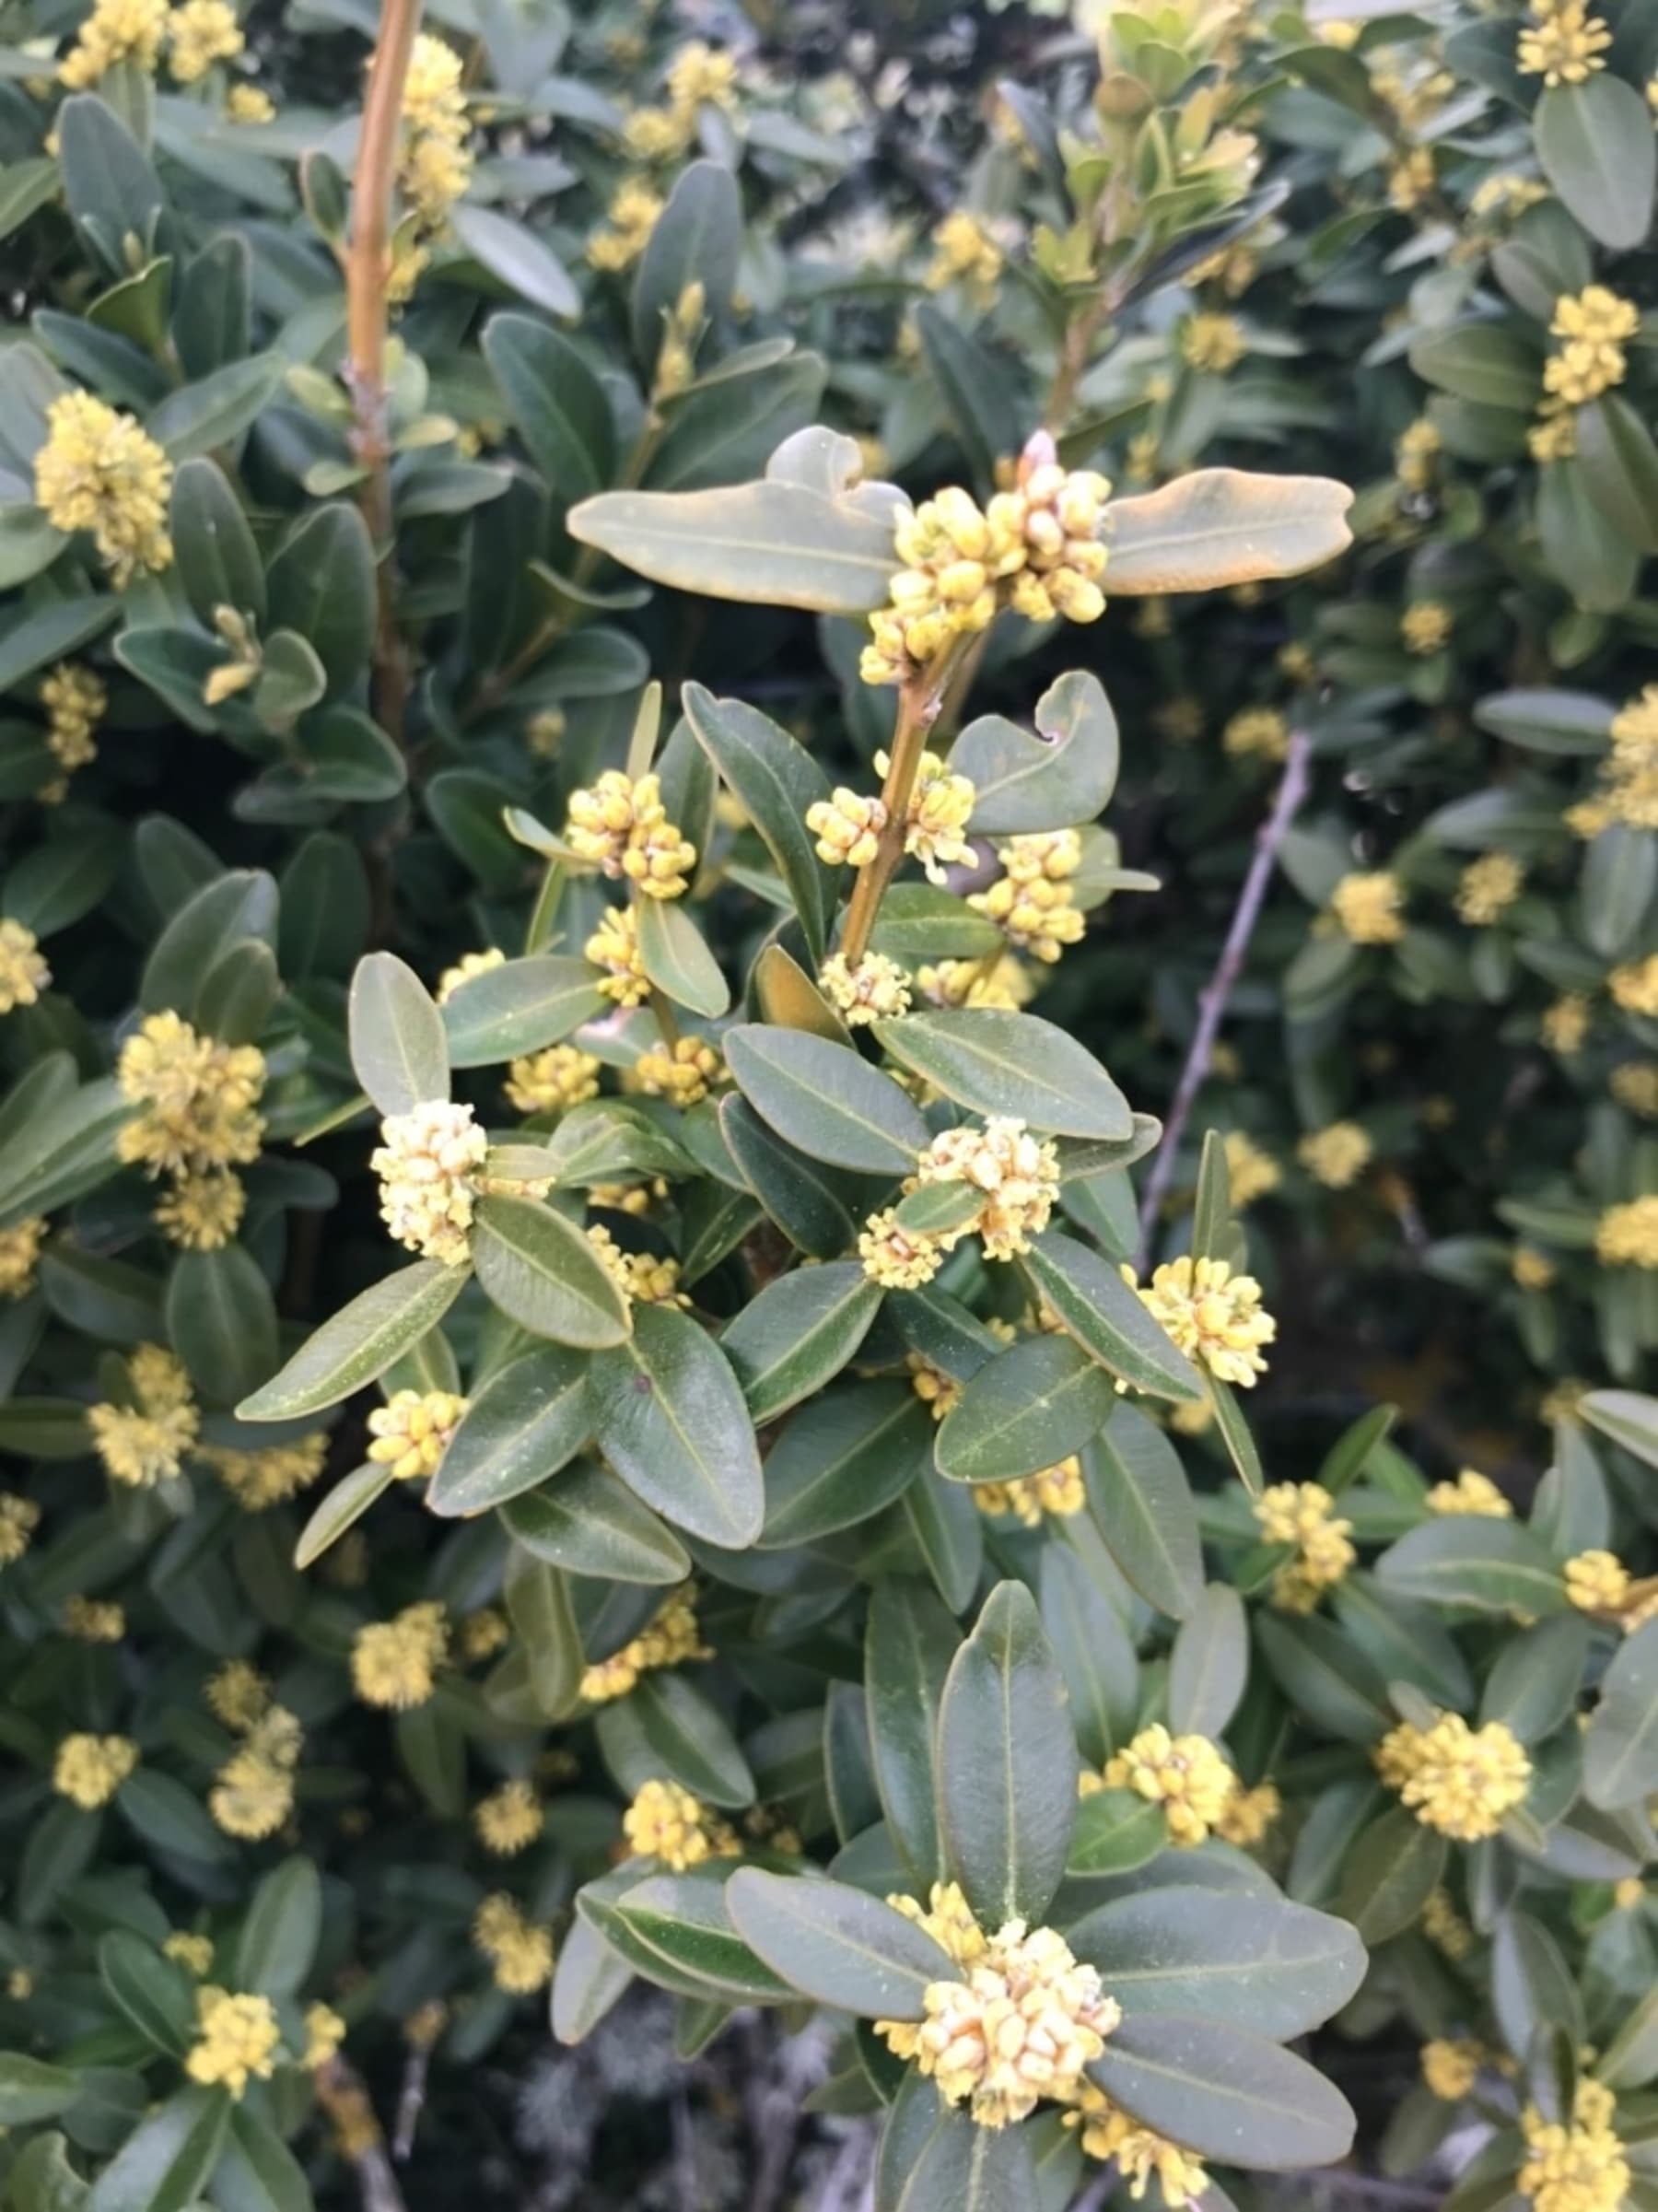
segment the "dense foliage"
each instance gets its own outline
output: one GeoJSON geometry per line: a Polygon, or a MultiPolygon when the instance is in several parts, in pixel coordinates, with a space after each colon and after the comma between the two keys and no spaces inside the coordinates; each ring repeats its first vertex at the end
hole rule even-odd
{"type": "MultiPolygon", "coordinates": [[[[871,2142],[877,2212],[1066,2206],[1098,2176],[1166,2207],[1272,2205],[1284,2171],[1339,2164],[1417,2180],[1459,2212],[1658,2206],[1658,2001],[1647,1879],[1658,1778],[1658,735],[1653,212],[1658,18],[1644,0],[1298,9],[1241,0],[1086,0],[1059,10],[566,8],[556,0],[333,0],[239,17],[228,0],[16,1],[0,79],[0,226],[15,321],[0,359],[0,2186],[15,2212],[269,2212],[481,2196],[495,2117],[475,2085],[603,2042],[646,1984],[669,1995],[683,2067],[747,2054],[756,2007],[831,2054],[781,2152],[756,2123],[741,2200],[784,2202],[796,2129],[871,2142]]],[[[594,2204],[629,2187],[588,2135],[594,2204]]]]}

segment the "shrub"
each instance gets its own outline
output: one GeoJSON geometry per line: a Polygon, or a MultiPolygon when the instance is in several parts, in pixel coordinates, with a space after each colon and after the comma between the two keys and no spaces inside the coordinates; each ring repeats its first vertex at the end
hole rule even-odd
{"type": "Polygon", "coordinates": [[[222,0],[107,0],[19,25],[0,193],[22,319],[0,379],[0,765],[9,860],[0,907],[0,1444],[7,1830],[0,2166],[18,2212],[379,2202],[397,2187],[376,2116],[403,2068],[403,2159],[424,2084],[599,2032],[636,1980],[670,1993],[687,2065],[756,2007],[833,2026],[818,2110],[880,2120],[876,2206],[1066,2205],[1095,2172],[1171,2206],[1267,2205],[1299,2168],[1359,2159],[1451,2185],[1450,2206],[1611,2212],[1652,2192],[1651,1859],[1658,1585],[1649,1567],[1657,1187],[1656,690],[1645,684],[1658,462],[1646,422],[1658,24],[1570,1],[1337,19],[1196,0],[914,21],[888,45],[839,9],[696,41],[646,10],[319,8],[242,27],[222,0]]]}

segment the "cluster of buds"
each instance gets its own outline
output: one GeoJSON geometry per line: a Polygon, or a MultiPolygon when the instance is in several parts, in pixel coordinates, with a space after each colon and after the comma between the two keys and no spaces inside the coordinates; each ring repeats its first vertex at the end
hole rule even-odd
{"type": "Polygon", "coordinates": [[[1087,1772],[1080,1779],[1080,1794],[1086,1797],[1103,1789],[1126,1789],[1162,1808],[1173,1844],[1191,1849],[1204,1843],[1211,1831],[1220,1827],[1239,1786],[1234,1772],[1211,1740],[1197,1733],[1175,1736],[1159,1722],[1141,1729],[1124,1749],[1112,1756],[1098,1777],[1087,1772]]]}
{"type": "Polygon", "coordinates": [[[427,1100],[405,1113],[387,1117],[382,1123],[383,1143],[371,1153],[370,1165],[381,1180],[381,1213],[392,1236],[408,1248],[450,1266],[466,1260],[478,1178],[487,1153],[487,1139],[468,1105],[427,1100]]]}
{"type": "Polygon", "coordinates": [[[998,847],[1003,874],[984,892],[970,895],[969,904],[996,923],[1012,946],[1048,965],[1057,960],[1063,948],[1080,942],[1086,925],[1070,881],[1081,866],[1081,841],[1077,830],[1068,828],[1013,837],[998,847]]]}
{"type": "Polygon", "coordinates": [[[414,1481],[435,1476],[469,1402],[456,1394],[441,1390],[424,1392],[407,1388],[395,1391],[385,1405],[369,1412],[367,1423],[372,1439],[367,1456],[370,1461],[389,1467],[394,1480],[414,1481]]]}
{"type": "Polygon", "coordinates": [[[622,770],[606,770],[593,786],[572,793],[565,838],[577,857],[613,879],[626,878],[648,896],[668,900],[681,895],[688,886],[688,872],[695,865],[696,850],[668,819],[661,799],[659,777],[651,773],[634,779],[622,770]]]}
{"type": "Polygon", "coordinates": [[[1279,1566],[1273,1581],[1273,1602],[1281,1609],[1303,1615],[1314,1610],[1323,1594],[1342,1581],[1358,1557],[1351,1540],[1352,1522],[1335,1516],[1332,1495],[1318,1482],[1287,1482],[1270,1486],[1254,1502],[1253,1510],[1267,1543],[1293,1546],[1293,1554],[1279,1566]]]}
{"type": "Polygon", "coordinates": [[[904,567],[892,579],[890,603],[871,616],[871,643],[864,649],[859,672],[869,685],[904,684],[935,661],[957,638],[985,630],[1004,603],[1039,623],[1062,615],[1080,623],[1096,620],[1106,603],[1100,584],[1108,558],[1098,533],[1110,485],[1094,472],[1064,470],[1050,436],[1037,432],[1019,458],[1013,488],[995,495],[984,509],[961,487],[947,487],[898,523],[893,546],[904,567]]]}
{"type": "Polygon", "coordinates": [[[1027,1249],[1031,1239],[1046,1228],[1060,1184],[1055,1144],[1032,1136],[1022,1118],[992,1116],[981,1130],[964,1125],[941,1132],[917,1161],[916,1186],[964,1182],[983,1195],[980,1209],[965,1226],[948,1235],[952,1242],[969,1233],[980,1235],[987,1259],[1008,1259],[1027,1249]]]}
{"type": "Polygon", "coordinates": [[[1477,1842],[1497,1832],[1507,1815],[1524,1801],[1533,1772],[1527,1753],[1505,1723],[1493,1720],[1474,1730],[1459,1715],[1442,1713],[1425,1729],[1407,1721],[1394,1727],[1374,1750],[1374,1762],[1384,1783],[1395,1790],[1422,1823],[1461,1842],[1477,1842]]]}
{"type": "Polygon", "coordinates": [[[883,954],[868,953],[855,965],[849,964],[844,954],[836,953],[826,960],[818,978],[821,989],[848,1024],[855,1027],[905,1013],[910,1005],[910,985],[903,967],[883,954]]]}

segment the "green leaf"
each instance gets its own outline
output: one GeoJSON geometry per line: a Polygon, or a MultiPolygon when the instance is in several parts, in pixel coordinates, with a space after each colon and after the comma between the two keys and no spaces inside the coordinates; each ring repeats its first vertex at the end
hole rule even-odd
{"type": "Polygon", "coordinates": [[[314,1508],[295,1546],[294,1563],[298,1570],[310,1566],[367,1513],[396,1479],[390,1464],[368,1461],[342,1479],[314,1508]]]}
{"type": "Polygon", "coordinates": [[[1352,542],[1345,517],[1353,497],[1347,486],[1326,478],[1258,474],[1224,468],[1194,470],[1152,493],[1110,501],[1102,531],[1111,552],[1104,587],[1111,596],[1208,591],[1261,579],[1296,575],[1327,563],[1352,542]]]}
{"type": "Polygon", "coordinates": [[[1029,2212],[1042,2201],[1037,2183],[1030,2126],[1010,2126],[997,2131],[975,2124],[964,2113],[938,2106],[939,2120],[931,2133],[918,2136],[912,2153],[905,2145],[904,2184],[895,2195],[877,2198],[876,2212],[1029,2212]]]}
{"type": "Polygon", "coordinates": [[[483,333],[482,349],[531,461],[558,498],[566,504],[600,492],[611,479],[614,459],[614,426],[603,386],[583,354],[560,333],[525,316],[508,312],[493,315],[483,333]]]}
{"type": "Polygon", "coordinates": [[[1605,749],[1613,711],[1603,699],[1588,695],[1559,690],[1535,689],[1503,692],[1480,700],[1473,710],[1477,724],[1528,750],[1547,754],[1598,754],[1605,749]]]}
{"type": "Polygon", "coordinates": [[[122,610],[122,600],[113,595],[84,595],[52,601],[29,610],[15,610],[9,616],[5,637],[0,638],[0,692],[15,690],[40,669],[72,653],[103,633],[122,610]]]}
{"type": "Polygon", "coordinates": [[[229,1857],[229,1848],[199,1797],[176,1778],[151,1766],[142,1766],[121,1785],[114,1802],[137,1834],[160,1853],[211,1864],[229,1857]]]}
{"type": "Polygon", "coordinates": [[[481,1287],[496,1306],[524,1328],[559,1343],[590,1349],[618,1345],[629,1335],[629,1302],[582,1230],[542,1201],[523,1198],[490,1197],[476,1203],[472,1240],[473,1258],[481,1287]]]}
{"type": "Polygon", "coordinates": [[[680,173],[664,209],[651,231],[635,279],[631,311],[634,351],[648,373],[657,362],[666,326],[689,286],[700,286],[704,313],[713,320],[722,317],[730,307],[736,283],[742,236],[742,208],[739,187],[730,170],[712,160],[695,160],[680,173]]]}
{"type": "Polygon", "coordinates": [[[755,1427],[763,1426],[800,1400],[813,1395],[847,1364],[868,1333],[882,1300],[882,1289],[866,1276],[859,1261],[845,1260],[795,1270],[766,1284],[725,1329],[719,1342],[738,1378],[755,1427]]]}
{"type": "Polygon", "coordinates": [[[954,1621],[930,1590],[916,1581],[878,1581],[870,1602],[867,1634],[865,1675],[871,1755],[878,1794],[894,1843],[923,1885],[943,1877],[944,1866],[937,1807],[935,1736],[945,1682],[961,1641],[954,1621]]]}
{"type": "Polygon", "coordinates": [[[1638,1392],[1612,1389],[1591,1391],[1580,1401],[1581,1419],[1645,1463],[1658,1467],[1658,1399],[1638,1392]]]}
{"type": "Polygon", "coordinates": [[[814,966],[823,960],[830,900],[828,879],[804,820],[809,807],[831,795],[826,777],[799,742],[757,709],[740,700],[717,698],[697,683],[685,685],[682,707],[696,741],[746,811],[790,894],[814,966]]]}
{"type": "Polygon", "coordinates": [[[1555,1733],[1576,1710],[1592,1638],[1590,1621],[1574,1610],[1559,1615],[1512,1637],[1500,1652],[1489,1676],[1480,1705],[1481,1722],[1500,1721],[1510,1727],[1523,1744],[1534,1745],[1555,1733]]]}
{"type": "Polygon", "coordinates": [[[1204,1581],[1197,1511],[1182,1462],[1167,1437],[1145,1416],[1132,1408],[1119,1408],[1083,1452],[1083,1469],[1094,1517],[1118,1566],[1138,1593],[1160,1611],[1178,1620],[1189,1614],[1200,1600],[1204,1581]]]}
{"type": "Polygon", "coordinates": [[[140,2124],[94,2183],[86,2212],[187,2212],[204,2189],[218,2160],[233,2110],[229,2093],[221,2088],[191,2087],[180,2091],[140,2124]]]}
{"type": "Polygon", "coordinates": [[[732,1921],[746,1943],[788,1985],[825,2005],[863,2017],[914,2020],[923,2018],[923,1995],[928,1984],[962,1978],[951,1957],[917,1925],[866,1892],[835,1881],[774,1874],[753,1867],[740,1867],[726,1884],[726,1902],[732,1921]]]}
{"type": "Polygon", "coordinates": [[[1418,1920],[1430,1896],[1442,1882],[1448,1858],[1447,1838],[1418,1820],[1412,1810],[1393,1804],[1363,1830],[1349,1849],[1336,1902],[1336,1910],[1353,1925],[1363,1942],[1373,1948],[1401,1934],[1418,1920]]]}
{"type": "Polygon", "coordinates": [[[1567,1603],[1561,1572],[1539,1539],[1520,1522],[1482,1516],[1436,1516],[1411,1531],[1380,1556],[1374,1566],[1378,1581],[1405,1596],[1499,1614],[1519,1611],[1540,1617],[1561,1611],[1567,1603]]]}
{"type": "Polygon", "coordinates": [[[1584,1745],[1584,1788],[1591,1804],[1612,1810],[1640,1802],[1658,1788],[1658,1621],[1650,1621],[1625,1641],[1607,1666],[1584,1745]]]}
{"type": "Polygon", "coordinates": [[[778,1136],[741,1095],[728,1095],[718,1103],[718,1124],[727,1153],[768,1216],[797,1248],[816,1258],[826,1259],[845,1251],[856,1239],[859,1223],[850,1206],[858,1195],[845,1172],[823,1165],[778,1136]]]}
{"type": "Polygon", "coordinates": [[[1578,461],[1593,498],[1603,513],[1609,530],[1647,554],[1658,551],[1658,447],[1641,416],[1614,392],[1578,411],[1578,461]]]}
{"type": "Polygon", "coordinates": [[[929,1412],[905,1382],[859,1381],[835,1387],[794,1414],[769,1455],[765,1466],[766,1516],[757,1544],[764,1550],[804,1545],[865,1520],[895,1500],[931,1462],[933,1425],[929,1412]]]}
{"type": "Polygon", "coordinates": [[[197,620],[211,626],[217,606],[230,606],[263,626],[266,601],[263,568],[243,509],[216,461],[199,456],[178,466],[172,485],[169,522],[179,578],[197,620]]]}
{"type": "Polygon", "coordinates": [[[1026,429],[1023,404],[1010,360],[960,327],[928,301],[915,310],[915,324],[925,359],[978,484],[987,487],[994,481],[997,462],[1019,451],[1026,429]]]}
{"type": "Polygon", "coordinates": [[[1599,243],[1617,251],[1640,246],[1651,228],[1658,163],[1651,114],[1640,92],[1609,71],[1580,84],[1562,84],[1543,92],[1532,119],[1535,149],[1545,175],[1570,214],[1599,243]]]}
{"type": "Polygon", "coordinates": [[[1145,2016],[1124,2021],[1107,2041],[1105,2054],[1088,2069],[1091,2078],[1130,2115],[1200,2155],[1232,2166],[1271,2171],[1329,2164],[1344,2157],[1353,2142],[1354,2116],[1341,2094],[1307,2063],[1260,2036],[1219,2021],[1145,2016]]]}
{"type": "Polygon", "coordinates": [[[632,1339],[596,1356],[589,1373],[594,1426],[599,1446],[625,1482],[671,1523],[711,1542],[735,1549],[754,1541],[765,1516],[764,1484],[753,1428],[736,1376],[719,1349],[697,1324],[671,1307],[645,1305],[635,1310],[632,1339]]]}
{"type": "Polygon", "coordinates": [[[526,1666],[529,1691],[537,1711],[548,1721],[565,1717],[578,1702],[586,1660],[566,1578],[560,1570],[525,1550],[515,1546],[508,1555],[503,1586],[504,1602],[516,1636],[514,1654],[526,1666]]]}
{"type": "Polygon", "coordinates": [[[1497,1921],[1490,1962],[1492,2008],[1510,2050],[1531,2052],[1540,2032],[1559,2029],[1569,2035],[1573,2052],[1583,2042],[1585,2020],[1574,1977],[1553,1937],[1540,1922],[1522,1912],[1510,1909],[1497,1921]]]}
{"type": "Polygon", "coordinates": [[[1182,1623],[1171,1650],[1168,1689],[1168,1725],[1175,1734],[1192,1733],[1216,1738],[1221,1736],[1242,1700],[1247,1680],[1249,1661],[1248,1632],[1243,1603],[1236,1591],[1228,1585],[1211,1584],[1182,1623]]]}
{"type": "Polygon", "coordinates": [[[1426,381],[1477,405],[1534,413],[1541,395],[1541,363],[1537,350],[1503,325],[1482,320],[1439,327],[1414,338],[1409,350],[1410,367],[1426,381]]]}
{"type": "Polygon", "coordinates": [[[652,1775],[669,1775],[707,1803],[736,1810],[754,1802],[755,1780],[729,1726],[718,1710],[680,1671],[657,1670],[647,1674],[626,1698],[602,1707],[596,1722],[601,1751],[623,1787],[631,1793],[652,1775]]]}
{"type": "Polygon", "coordinates": [[[197,2018],[193,1987],[185,1971],[140,1937],[125,1929],[113,1929],[102,1937],[98,1947],[99,1975],[115,2006],[149,2045],[181,2059],[196,2038],[197,2018]]]}
{"type": "Polygon", "coordinates": [[[233,445],[276,396],[287,366],[276,352],[249,356],[172,392],[152,410],[144,427],[176,463],[233,445]]]}
{"type": "Polygon", "coordinates": [[[1020,1012],[982,1010],[914,1014],[872,1024],[877,1039],[892,1056],[960,1105],[985,1116],[1012,1115],[1055,1135],[1119,1140],[1131,1136],[1135,1123],[1127,1101],[1104,1070],[1073,1037],[1040,1018],[1020,1012]]]}
{"type": "Polygon", "coordinates": [[[1267,1895],[1254,1896],[1176,1884],[1118,1898],[1092,1911],[1066,1933],[1076,1956],[1095,1965],[1129,2021],[1150,2014],[1223,2021],[1282,2042],[1308,2032],[1353,1997],[1366,1973],[1365,1949],[1347,1921],[1267,1895]]]}
{"type": "Polygon", "coordinates": [[[1395,1716],[1387,1703],[1387,1685],[1372,1662],[1330,1623],[1315,1617],[1295,1621],[1265,1613],[1256,1619],[1255,1630],[1261,1651],[1279,1689],[1293,1706],[1337,1738],[1367,1746],[1374,1743],[1393,1725],[1395,1716]]]}
{"type": "Polygon", "coordinates": [[[913,1172],[917,1154],[928,1146],[931,1136],[915,1104],[898,1083],[854,1052],[802,1031],[744,1024],[726,1031],[723,1040],[729,1069],[750,1104],[778,1134],[810,1156],[854,1170],[895,1176],[913,1172]]]}
{"type": "Polygon", "coordinates": [[[0,2052],[0,2124],[9,2129],[51,2119],[74,2103],[82,2091],[78,2075],[20,2052],[0,2052]]]}
{"type": "Polygon", "coordinates": [[[1138,1701],[1138,1667],[1132,1641],[1123,1619],[1077,1551],[1059,1542],[1045,1545],[1040,1569],[1039,1596],[1043,1621],[1067,1686],[1074,1728],[1084,1764],[1101,1766],[1117,1744],[1132,1733],[1138,1701]]]}
{"type": "Polygon", "coordinates": [[[638,918],[638,945],[641,963],[649,982],[673,1001],[706,1018],[716,1019],[726,1012],[730,1002],[730,987],[703,934],[679,902],[647,898],[640,903],[638,918]]]}
{"type": "Polygon", "coordinates": [[[380,1279],[321,1326],[275,1376],[236,1408],[238,1418],[246,1421],[286,1421],[321,1410],[373,1382],[441,1319],[469,1279],[470,1270],[423,1259],[380,1279]]]}
{"type": "Polygon", "coordinates": [[[967,1382],[960,1400],[938,1431],[937,1463],[941,1473],[961,1481],[1003,1481],[1045,1469],[1080,1449],[1097,1434],[1116,1404],[1115,1387],[1106,1374],[1068,1338],[1044,1333],[1023,1339],[987,1362],[967,1382]]]}
{"type": "Polygon", "coordinates": [[[1020,1257],[1020,1266],[1068,1333],[1111,1373],[1150,1396],[1200,1403],[1206,1395],[1203,1380],[1190,1362],[1177,1350],[1115,1266],[1062,1232],[1047,1231],[1020,1257]]]}
{"type": "Polygon", "coordinates": [[[971,826],[975,833],[1000,835],[1046,830],[1094,821],[1109,801],[1116,781],[1119,758],[1118,727],[1103,686],[1092,673],[1075,672],[1060,676],[1037,700],[1033,735],[999,715],[983,716],[964,727],[951,752],[951,769],[968,778],[975,787],[971,826]]]}
{"type": "Polygon", "coordinates": [[[450,1065],[460,1068],[495,1065],[560,1041],[606,1011],[611,1002],[595,988],[593,967],[584,960],[568,956],[539,954],[508,961],[459,985],[440,1010],[450,1065]]]}
{"type": "Polygon", "coordinates": [[[244,1397],[273,1373],[278,1362],[277,1317],[272,1289],[249,1250],[238,1244],[219,1250],[181,1253],[173,1263],[164,1303],[168,1338],[208,1402],[232,1402],[244,1397]]]}
{"type": "Polygon", "coordinates": [[[292,630],[313,650],[326,672],[330,693],[337,694],[354,684],[368,664],[377,619],[375,553],[364,519],[356,507],[332,501],[313,509],[285,541],[268,569],[269,622],[272,628],[292,630]]]}
{"type": "Polygon", "coordinates": [[[1232,1387],[1210,1375],[1206,1387],[1215,1412],[1215,1427],[1242,1481],[1253,1496],[1261,1494],[1265,1479],[1259,1456],[1238,1398],[1232,1387]]]}
{"type": "Polygon", "coordinates": [[[776,1975],[737,1933],[726,1904],[724,1870],[706,1867],[688,1874],[658,1874],[622,1892],[613,1909],[635,1942],[680,1974],[714,1988],[735,2002],[775,2002],[790,1994],[790,1984],[776,1975]]]}
{"type": "Polygon", "coordinates": [[[298,1995],[310,1974],[323,1932],[323,1892],[316,1866],[307,1858],[296,1855],[263,1877],[254,1893],[245,1918],[236,1953],[234,1987],[279,1998],[298,1995]]]}
{"type": "Polygon", "coordinates": [[[473,1397],[426,1494],[427,1509],[446,1517],[472,1516],[536,1488],[564,1467],[585,1445],[590,1431],[585,1358],[563,1346],[546,1346],[514,1359],[473,1397]]]}
{"type": "Polygon", "coordinates": [[[463,201],[451,209],[449,220],[465,251],[491,275],[520,298],[552,314],[571,320],[580,313],[580,295],[564,265],[539,237],[523,225],[475,203],[463,201]]]}
{"type": "Polygon", "coordinates": [[[1095,1792],[1079,1802],[1068,1864],[1068,1873],[1086,1876],[1127,1874],[1147,1865],[1168,1846],[1167,1822],[1162,1806],[1127,1790],[1107,1789],[1095,1792]]]}
{"type": "Polygon", "coordinates": [[[313,2212],[313,2200],[303,2169],[279,2136],[252,2109],[241,2104],[232,2110],[229,2131],[211,2183],[212,2200],[220,2212],[313,2212]]]}
{"type": "Polygon", "coordinates": [[[615,1477],[595,1462],[585,1459],[546,1486],[511,1498],[502,1508],[502,1520],[516,1542],[527,1551],[573,1574],[646,1585],[667,1585],[681,1580],[691,1571],[691,1557],[668,1527],[615,1477]]]}
{"type": "Polygon", "coordinates": [[[350,1050],[354,1073],[382,1116],[402,1115],[426,1102],[448,1100],[450,1094],[450,1066],[443,1017],[413,969],[392,954],[374,952],[359,962],[352,979],[349,1005],[350,1050]]]}
{"type": "Polygon", "coordinates": [[[167,212],[166,199],[155,170],[126,124],[103,99],[83,92],[64,99],[57,115],[58,155],[65,200],[76,225],[100,261],[117,277],[130,274],[124,242],[131,236],[145,253],[153,246],[167,212]]]}
{"type": "Polygon", "coordinates": [[[1021,1585],[1003,1582],[987,1598],[974,1632],[957,1653],[945,1685],[938,1724],[939,1808],[948,1859],[980,1924],[992,1928],[1015,1916],[1039,1925],[1064,1874],[1077,1804],[1078,1760],[1065,1686],[1030,1593],[1021,1585]]]}

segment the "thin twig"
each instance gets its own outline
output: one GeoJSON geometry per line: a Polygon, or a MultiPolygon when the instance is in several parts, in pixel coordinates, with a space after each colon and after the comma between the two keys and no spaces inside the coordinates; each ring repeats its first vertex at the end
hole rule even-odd
{"type": "Polygon", "coordinates": [[[412,2156],[420,2116],[425,2105],[432,2047],[428,2044],[411,2046],[407,2055],[396,2115],[391,2154],[398,2164],[405,2164],[412,2156]]]}
{"type": "Polygon", "coordinates": [[[1283,839],[1305,796],[1310,779],[1311,736],[1298,730],[1290,737],[1282,778],[1268,814],[1257,834],[1255,849],[1216,968],[1200,998],[1198,1019],[1142,1200],[1138,1265],[1142,1273],[1149,1261],[1154,1231],[1174,1172],[1179,1150],[1197,1094],[1208,1074],[1220,1029],[1233,989],[1242,972],[1283,839]]]}
{"type": "Polygon", "coordinates": [[[320,2069],[315,2078],[318,2099],[334,2124],[341,2156],[351,2165],[357,2181],[363,2212],[407,2212],[405,2202],[389,2159],[363,2078],[338,2054],[320,2069]]]}

